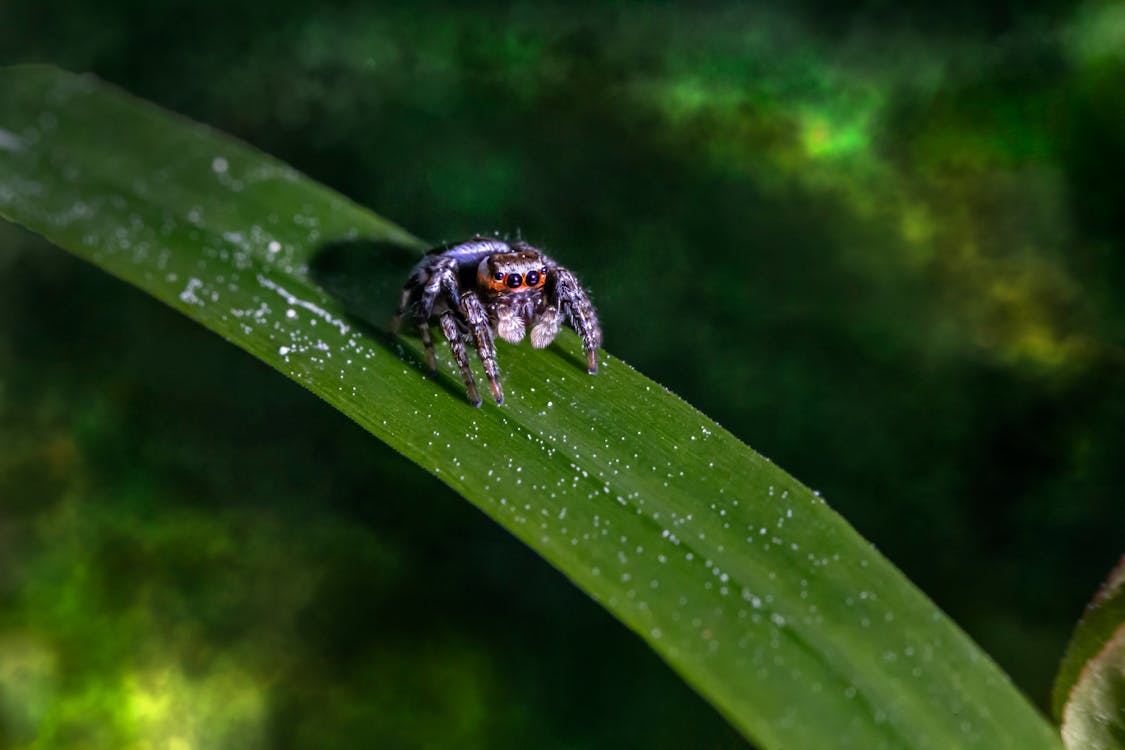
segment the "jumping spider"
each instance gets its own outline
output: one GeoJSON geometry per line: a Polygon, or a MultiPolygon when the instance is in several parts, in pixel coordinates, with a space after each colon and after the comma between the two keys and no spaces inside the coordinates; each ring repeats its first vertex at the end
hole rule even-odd
{"type": "Polygon", "coordinates": [[[464,339],[470,338],[480,358],[496,403],[503,404],[493,333],[512,344],[520,342],[529,328],[532,347],[543,348],[550,344],[566,321],[581,336],[590,375],[598,372],[597,351],[603,336],[593,306],[574,275],[537,249],[522,241],[507,242],[497,239],[476,236],[464,242],[440,246],[432,250],[416,265],[403,288],[400,304],[392,322],[392,329],[397,335],[403,315],[412,317],[420,332],[429,369],[437,371],[430,329],[430,318],[436,315],[463,377],[469,401],[477,407],[482,402],[470,366],[464,339]]]}

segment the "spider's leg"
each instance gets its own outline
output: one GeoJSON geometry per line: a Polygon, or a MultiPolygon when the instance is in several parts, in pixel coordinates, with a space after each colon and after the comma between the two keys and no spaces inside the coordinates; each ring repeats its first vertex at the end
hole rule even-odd
{"type": "Polygon", "coordinates": [[[448,297],[452,297],[455,301],[458,290],[456,272],[456,262],[448,258],[441,258],[433,260],[430,267],[430,274],[422,286],[418,304],[418,315],[428,321],[432,313],[435,302],[439,294],[443,293],[448,297]]]}
{"type": "Polygon", "coordinates": [[[397,312],[392,322],[392,329],[396,334],[406,310],[413,307],[414,317],[424,349],[427,366],[434,373],[437,369],[429,322],[434,310],[434,306],[439,294],[445,292],[456,297],[456,262],[450,258],[427,257],[414,271],[404,287],[397,312]]]}
{"type": "Polygon", "coordinates": [[[498,404],[503,403],[503,394],[497,381],[498,373],[488,316],[478,297],[471,291],[461,294],[458,286],[456,261],[449,258],[442,258],[435,261],[432,268],[433,273],[424,286],[419,305],[419,314],[425,314],[427,322],[438,296],[442,294],[442,300],[447,309],[442,313],[441,322],[443,333],[449,341],[465,382],[469,398],[475,405],[480,405],[480,397],[468,365],[467,353],[459,333],[451,339],[449,325],[457,321],[454,311],[459,310],[472,333],[477,351],[489,380],[493,396],[498,404]]]}
{"type": "Polygon", "coordinates": [[[446,310],[440,317],[441,330],[448,342],[461,373],[467,390],[467,395],[470,402],[478,408],[481,404],[481,397],[474,380],[466,347],[454,313],[450,310],[446,310]]]}
{"type": "Polygon", "coordinates": [[[427,299],[427,291],[435,281],[435,277],[440,269],[440,262],[430,256],[426,256],[415,266],[402,289],[399,303],[391,322],[391,330],[396,336],[400,331],[402,320],[409,310],[414,310],[416,320],[424,314],[424,319],[428,320],[432,309],[434,294],[429,294],[427,299]]]}
{"type": "Polygon", "coordinates": [[[498,381],[499,371],[496,359],[496,353],[487,313],[478,296],[471,290],[461,295],[459,307],[472,333],[475,346],[489,382],[492,394],[497,404],[502,404],[504,399],[503,391],[498,381]]]}
{"type": "Polygon", "coordinates": [[[396,335],[398,334],[401,326],[402,317],[416,295],[418,290],[417,280],[412,276],[404,286],[401,295],[400,302],[391,321],[391,332],[396,335]]]}
{"type": "Polygon", "coordinates": [[[602,334],[595,310],[587,294],[570,271],[557,266],[553,271],[555,275],[555,292],[557,306],[565,312],[570,324],[582,338],[584,351],[587,357],[588,372],[593,375],[598,371],[597,350],[602,340],[602,334]]]}
{"type": "Polygon", "coordinates": [[[432,340],[429,320],[420,316],[416,320],[421,340],[424,346],[426,363],[432,373],[437,373],[436,359],[432,340]]]}

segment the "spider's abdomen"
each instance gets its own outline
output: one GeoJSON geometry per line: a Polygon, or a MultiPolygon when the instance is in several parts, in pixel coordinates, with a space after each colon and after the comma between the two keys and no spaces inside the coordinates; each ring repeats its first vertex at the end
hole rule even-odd
{"type": "Polygon", "coordinates": [[[436,247],[428,252],[427,256],[438,255],[456,260],[459,265],[468,265],[474,267],[484,256],[511,252],[511,247],[502,240],[477,237],[468,241],[436,247]]]}

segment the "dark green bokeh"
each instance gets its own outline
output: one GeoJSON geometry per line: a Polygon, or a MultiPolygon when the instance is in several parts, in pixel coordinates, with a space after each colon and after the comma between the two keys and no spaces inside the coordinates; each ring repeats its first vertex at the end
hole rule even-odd
{"type": "MultiPolygon", "coordinates": [[[[964,626],[1040,705],[1084,598],[1122,551],[1125,414],[1125,213],[1125,14],[1119,4],[958,5],[948,14],[899,4],[889,20],[878,2],[830,12],[826,4],[684,8],[662,5],[363,8],[362,4],[69,2],[0,7],[0,62],[45,61],[96,72],[140,95],[239,136],[435,242],[517,228],[576,270],[594,290],[612,351],[682,395],[816,489],[964,626]]],[[[737,736],[646,650],[555,573],[450,493],[302,391],[158,305],[9,226],[0,232],[0,744],[56,747],[185,742],[184,746],[739,747],[737,736]],[[537,600],[509,585],[514,577],[537,579],[537,600]]]]}

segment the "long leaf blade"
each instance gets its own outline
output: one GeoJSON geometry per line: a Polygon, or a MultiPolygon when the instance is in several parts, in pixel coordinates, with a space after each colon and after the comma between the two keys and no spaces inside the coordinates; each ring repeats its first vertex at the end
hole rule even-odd
{"type": "Polygon", "coordinates": [[[508,400],[504,406],[469,407],[448,356],[437,380],[422,374],[416,341],[394,339],[384,330],[406,262],[423,246],[409,234],[243,144],[154,108],[97,81],[41,66],[0,70],[0,213],[161,299],[297,381],[459,492],[552,563],[644,639],[751,739],[765,748],[1056,748],[1058,737],[980,650],[816,495],[677,397],[607,354],[598,377],[587,376],[573,335],[543,353],[503,345],[500,354],[508,400]]]}

